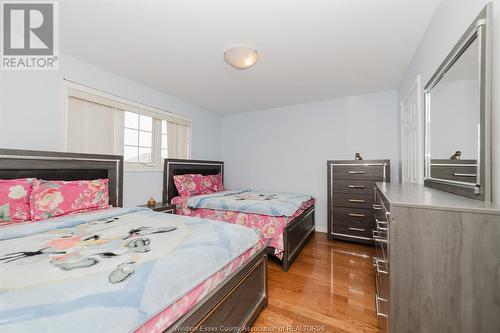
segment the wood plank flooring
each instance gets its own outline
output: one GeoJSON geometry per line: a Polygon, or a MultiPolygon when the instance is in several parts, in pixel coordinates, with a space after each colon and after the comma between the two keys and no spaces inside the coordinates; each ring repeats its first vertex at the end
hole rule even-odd
{"type": "Polygon", "coordinates": [[[278,264],[270,259],[269,266],[269,305],[261,312],[254,325],[253,332],[259,332],[379,332],[374,303],[375,286],[372,259],[374,252],[373,247],[338,241],[328,241],[325,233],[315,233],[301,252],[287,273],[283,272],[278,264]]]}

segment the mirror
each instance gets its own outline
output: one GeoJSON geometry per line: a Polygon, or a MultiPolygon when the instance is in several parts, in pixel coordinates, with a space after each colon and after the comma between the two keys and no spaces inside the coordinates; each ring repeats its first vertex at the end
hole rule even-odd
{"type": "Polygon", "coordinates": [[[488,5],[465,33],[425,87],[426,130],[425,137],[425,185],[437,188],[476,199],[490,201],[491,164],[489,151],[490,142],[491,84],[489,54],[490,50],[488,18],[488,5]]]}
{"type": "MultiPolygon", "coordinates": [[[[468,46],[449,70],[443,76],[431,92],[432,96],[432,112],[429,116],[431,145],[430,150],[432,159],[447,160],[458,151],[461,151],[456,158],[474,161],[478,160],[479,144],[478,139],[480,120],[479,81],[479,68],[478,63],[479,51],[477,37],[473,42],[468,46]]],[[[475,179],[464,179],[464,181],[475,183],[475,179]]]]}

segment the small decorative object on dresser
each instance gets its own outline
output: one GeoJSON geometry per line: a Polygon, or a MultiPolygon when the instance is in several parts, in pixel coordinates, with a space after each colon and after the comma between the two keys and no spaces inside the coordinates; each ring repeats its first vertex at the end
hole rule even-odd
{"type": "Polygon", "coordinates": [[[461,153],[462,155],[461,151],[457,150],[450,158],[452,160],[460,160],[461,158],[461,153]]]}
{"type": "Polygon", "coordinates": [[[152,209],[153,211],[167,213],[171,214],[175,214],[175,212],[176,206],[172,204],[160,202],[155,202],[155,204],[154,205],[150,205],[148,200],[148,204],[138,206],[141,207],[146,207],[152,209]]]}
{"type": "Polygon", "coordinates": [[[358,152],[359,153],[355,153],[355,160],[363,160],[363,159],[360,153],[358,152]]]}
{"type": "Polygon", "coordinates": [[[327,162],[328,184],[328,238],[369,244],[373,244],[372,230],[375,230],[375,220],[372,208],[373,200],[373,190],[375,182],[379,181],[381,182],[390,181],[390,160],[331,160],[327,162]]]}

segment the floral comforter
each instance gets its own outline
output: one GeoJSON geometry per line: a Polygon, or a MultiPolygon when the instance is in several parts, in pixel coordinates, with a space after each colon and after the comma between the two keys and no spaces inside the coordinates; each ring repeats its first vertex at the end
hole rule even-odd
{"type": "Polygon", "coordinates": [[[148,209],[134,208],[129,209],[117,208],[7,227],[3,227],[0,236],[0,332],[130,332],[136,329],[184,296],[258,243],[258,237],[251,229],[235,225],[154,212],[148,209]]]}
{"type": "Polygon", "coordinates": [[[189,197],[175,197],[170,201],[176,205],[176,214],[207,219],[243,225],[252,228],[260,237],[261,244],[267,244],[274,248],[274,255],[281,259],[284,251],[283,236],[283,232],[287,224],[301,214],[315,203],[314,199],[303,202],[298,210],[289,217],[283,216],[273,216],[258,214],[245,213],[234,211],[212,209],[200,208],[194,209],[189,207],[189,197]]]}
{"type": "Polygon", "coordinates": [[[190,208],[199,208],[223,210],[257,214],[272,216],[285,216],[290,217],[299,209],[303,203],[311,199],[312,196],[298,193],[270,193],[247,190],[227,190],[214,193],[190,196],[187,203],[190,208]]]}
{"type": "Polygon", "coordinates": [[[258,245],[257,245],[244,253],[193,289],[187,294],[182,297],[137,329],[134,333],[161,333],[177,321],[178,319],[189,311],[200,302],[213,290],[226,280],[229,276],[246,263],[251,256],[262,248],[258,245]]]}

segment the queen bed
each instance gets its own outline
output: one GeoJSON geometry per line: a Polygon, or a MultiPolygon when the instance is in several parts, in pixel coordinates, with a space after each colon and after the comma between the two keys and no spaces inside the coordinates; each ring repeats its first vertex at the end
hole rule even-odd
{"type": "Polygon", "coordinates": [[[163,195],[163,202],[175,204],[177,214],[244,225],[253,228],[261,237],[261,242],[269,243],[269,253],[281,261],[282,269],[286,272],[314,231],[315,225],[314,214],[315,210],[314,199],[309,196],[289,193],[263,193],[244,190],[223,191],[204,195],[189,197],[180,195],[174,177],[184,175],[219,175],[223,181],[224,175],[224,162],[220,161],[187,160],[181,159],[165,159],[164,166],[163,195]]]}
{"type": "Polygon", "coordinates": [[[224,331],[228,329],[239,332],[249,329],[258,314],[267,304],[267,249],[259,243],[258,236],[249,228],[182,216],[158,213],[142,208],[122,208],[123,157],[119,156],[78,154],[0,149],[0,179],[36,178],[55,181],[108,179],[110,208],[61,216],[33,222],[5,223],[0,226],[0,332],[33,331],[42,332],[165,332],[224,331]]]}

